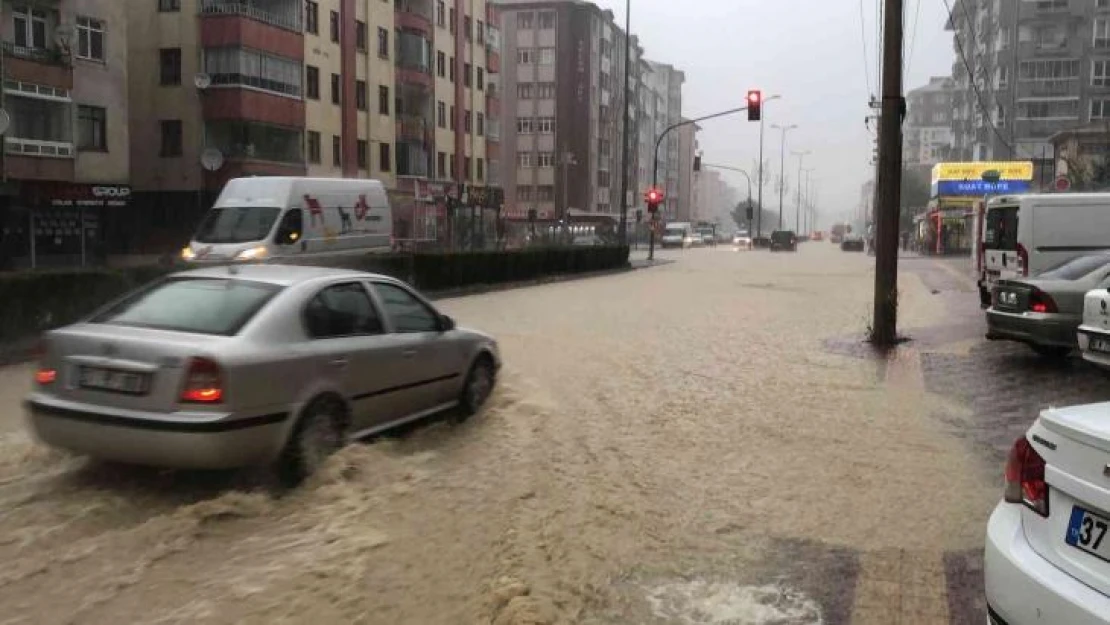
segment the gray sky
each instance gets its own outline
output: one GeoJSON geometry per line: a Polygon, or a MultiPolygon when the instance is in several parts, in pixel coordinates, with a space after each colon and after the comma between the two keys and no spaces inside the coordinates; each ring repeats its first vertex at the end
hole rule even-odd
{"type": "MultiPolygon", "coordinates": [[[[864,127],[868,96],[858,0],[632,0],[632,32],[640,36],[649,59],[670,63],[686,72],[683,107],[686,117],[696,117],[742,106],[747,89],[760,88],[765,95],[782,94],[782,99],[765,104],[765,156],[778,171],[780,134],[770,124],[799,125],[787,135],[787,180],[797,178],[798,161],[790,151],[810,151],[803,166],[816,168],[813,173],[819,208],[827,220],[858,207],[861,185],[871,177],[870,156],[872,136],[864,127]]],[[[949,75],[954,56],[951,37],[944,29],[945,9],[941,0],[906,0],[907,62],[906,90],[925,84],[930,75],[949,75]]],[[[758,124],[741,115],[705,122],[698,136],[705,162],[749,168],[758,158],[758,124]]],[[[876,0],[864,0],[867,40],[867,68],[872,91],[876,91],[876,0]]],[[[624,23],[625,0],[594,0],[600,6],[611,9],[620,25],[624,23]]],[[[777,195],[769,184],[763,193],[767,208],[777,208],[777,195]]],[[[746,183],[742,174],[726,176],[746,196],[746,183]]],[[[793,195],[788,192],[787,207],[794,208],[793,195]]]]}

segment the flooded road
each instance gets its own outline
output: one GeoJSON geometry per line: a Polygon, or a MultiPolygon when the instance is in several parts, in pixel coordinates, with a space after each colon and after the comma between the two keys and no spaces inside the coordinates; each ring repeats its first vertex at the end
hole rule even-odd
{"type": "MultiPolygon", "coordinates": [[[[498,337],[507,367],[486,413],[460,427],[437,422],[385,441],[348,448],[304,488],[275,500],[256,487],[256,476],[165,472],[98,464],[37,448],[22,431],[18,404],[27,370],[0,371],[0,508],[0,623],[334,623],[531,625],[565,623],[774,623],[962,623],[950,593],[951,555],[980,550],[986,517],[999,496],[999,466],[985,461],[957,430],[972,414],[960,399],[927,388],[920,355],[912,343],[888,361],[870,358],[859,344],[869,319],[872,258],[812,242],[795,254],[739,253],[723,248],[660,253],[670,264],[623,274],[442,301],[445,313],[498,337]]],[[[903,328],[937,328],[948,321],[945,301],[913,271],[902,273],[899,305],[903,328]]]]}

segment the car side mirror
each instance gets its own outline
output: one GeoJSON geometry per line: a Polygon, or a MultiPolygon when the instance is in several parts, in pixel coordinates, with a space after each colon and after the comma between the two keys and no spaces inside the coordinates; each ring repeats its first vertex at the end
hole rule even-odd
{"type": "Polygon", "coordinates": [[[445,332],[454,330],[456,327],[456,323],[453,318],[447,315],[441,315],[440,320],[440,325],[441,331],[445,332]]]}

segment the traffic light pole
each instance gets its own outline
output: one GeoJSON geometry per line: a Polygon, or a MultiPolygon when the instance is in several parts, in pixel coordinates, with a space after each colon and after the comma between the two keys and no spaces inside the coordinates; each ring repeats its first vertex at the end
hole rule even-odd
{"type": "MultiPolygon", "coordinates": [[[[736,172],[744,175],[747,181],[748,187],[748,203],[749,209],[754,209],[752,202],[752,181],[750,176],[745,170],[738,168],[728,166],[702,163],[702,166],[736,172]]],[[[749,216],[748,223],[749,235],[751,235],[752,225],[752,218],[749,216]]]]}
{"type": "MultiPolygon", "coordinates": [[[[716,118],[747,111],[749,107],[742,107],[679,122],[671,125],[664,129],[655,142],[654,151],[653,165],[652,188],[656,188],[658,183],[658,152],[662,141],[668,133],[677,128],[716,118]]],[[[649,205],[650,221],[649,251],[648,260],[654,260],[655,227],[658,222],[658,212],[649,205]]]]}

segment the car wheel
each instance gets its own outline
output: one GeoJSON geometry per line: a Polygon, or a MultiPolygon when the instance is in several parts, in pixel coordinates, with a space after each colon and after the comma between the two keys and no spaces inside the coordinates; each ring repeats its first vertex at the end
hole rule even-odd
{"type": "Polygon", "coordinates": [[[459,400],[459,408],[457,421],[462,422],[477,414],[489,398],[492,393],[496,381],[493,364],[489,356],[483,354],[473,364],[464,383],[459,400]]]}
{"type": "Polygon", "coordinates": [[[342,425],[344,420],[345,408],[337,398],[320,398],[310,403],[303,412],[278,461],[278,474],[283,484],[290,487],[299,485],[306,478],[319,469],[328,458],[344,445],[344,429],[342,425]]]}
{"type": "Polygon", "coordinates": [[[1047,346],[1030,344],[1029,347],[1041,357],[1051,359],[1062,359],[1068,356],[1073,349],[1069,347],[1053,346],[1047,346]]]}

